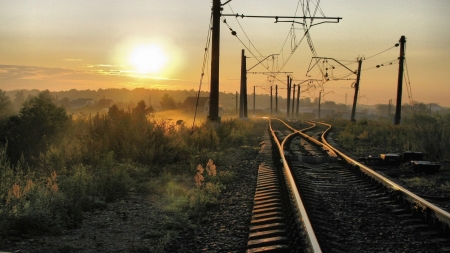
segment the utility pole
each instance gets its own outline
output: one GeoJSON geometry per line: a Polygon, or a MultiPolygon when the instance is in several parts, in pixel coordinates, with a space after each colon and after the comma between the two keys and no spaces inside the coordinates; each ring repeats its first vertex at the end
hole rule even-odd
{"type": "Polygon", "coordinates": [[[256,95],[255,90],[256,92],[256,86],[254,86],[253,93],[253,116],[255,116],[255,109],[256,95]]]}
{"type": "Polygon", "coordinates": [[[240,115],[239,113],[240,118],[247,118],[247,77],[246,62],[246,58],[244,49],[242,49],[241,62],[241,70],[240,95],[240,115]]]}
{"type": "Polygon", "coordinates": [[[297,97],[297,101],[296,114],[297,119],[299,115],[299,110],[300,94],[300,84],[298,84],[297,97]]]}
{"type": "Polygon", "coordinates": [[[275,85],[275,115],[278,115],[278,85],[275,85]]]}
{"type": "Polygon", "coordinates": [[[289,118],[290,114],[290,97],[291,83],[291,79],[289,75],[287,77],[287,118],[289,118]]]}
{"type": "Polygon", "coordinates": [[[219,76],[220,42],[220,18],[222,9],[220,0],[213,0],[212,13],[213,22],[212,27],[212,38],[211,61],[211,70],[210,93],[210,98],[209,115],[208,117],[209,121],[220,123],[219,110],[219,76]]]}
{"type": "Polygon", "coordinates": [[[361,72],[362,58],[359,58],[358,61],[358,66],[357,79],[355,85],[354,99],[353,104],[351,117],[351,121],[354,122],[356,121],[355,118],[356,107],[358,95],[359,88],[360,76],[361,72]]]}
{"type": "Polygon", "coordinates": [[[291,113],[291,117],[294,117],[294,110],[295,102],[295,98],[296,84],[293,85],[292,100],[292,105],[291,109],[292,107],[291,113]]]}
{"type": "Polygon", "coordinates": [[[392,99],[389,100],[388,113],[388,119],[391,120],[391,105],[392,99]]]}
{"type": "Polygon", "coordinates": [[[238,93],[237,90],[235,94],[237,95],[235,95],[236,105],[235,112],[236,110],[236,115],[238,116],[239,115],[238,110],[238,93]]]}
{"type": "Polygon", "coordinates": [[[272,112],[273,105],[272,104],[273,100],[272,91],[272,86],[270,86],[270,115],[271,117],[273,113],[272,112]]]}
{"type": "Polygon", "coordinates": [[[396,109],[395,120],[394,124],[399,126],[401,119],[401,109],[402,91],[403,71],[403,67],[405,55],[404,51],[405,47],[406,40],[405,36],[401,36],[400,41],[400,47],[399,68],[398,83],[397,92],[397,96],[396,109]]]}
{"type": "Polygon", "coordinates": [[[321,93],[323,92],[319,92],[319,96],[318,111],[318,117],[319,121],[321,117],[320,113],[321,109],[321,93]]]}

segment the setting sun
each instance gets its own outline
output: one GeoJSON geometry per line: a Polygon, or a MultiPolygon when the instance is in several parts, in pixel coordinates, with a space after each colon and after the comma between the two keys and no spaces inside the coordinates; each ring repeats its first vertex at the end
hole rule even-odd
{"type": "Polygon", "coordinates": [[[150,45],[142,45],[135,48],[131,53],[129,58],[129,62],[130,62],[137,72],[144,73],[156,73],[162,70],[166,64],[168,59],[162,48],[157,45],[152,44],[150,45]]]}

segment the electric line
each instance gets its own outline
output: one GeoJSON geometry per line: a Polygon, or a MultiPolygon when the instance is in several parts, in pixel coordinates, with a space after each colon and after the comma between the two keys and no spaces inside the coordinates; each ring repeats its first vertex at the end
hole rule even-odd
{"type": "Polygon", "coordinates": [[[389,65],[393,65],[393,63],[396,63],[400,60],[396,59],[394,60],[385,62],[381,64],[379,64],[374,67],[367,68],[362,70],[363,71],[369,70],[371,69],[383,67],[389,65]]]}
{"type": "Polygon", "coordinates": [[[193,124],[192,128],[192,132],[194,132],[195,122],[196,119],[198,106],[199,100],[202,84],[203,79],[205,72],[205,66],[207,69],[207,64],[206,64],[209,58],[209,47],[211,43],[212,32],[212,28],[213,16],[211,13],[209,28],[208,29],[207,39],[206,42],[204,55],[203,59],[202,70],[200,79],[199,83],[199,87],[197,95],[196,104],[194,114],[193,124]]]}
{"type": "MultiPolygon", "coordinates": [[[[258,58],[248,46],[244,44],[244,43],[239,37],[237,34],[226,21],[226,19],[222,18],[224,23],[226,24],[231,32],[232,35],[236,37],[239,41],[249,52],[253,57],[257,59],[258,58]]],[[[271,71],[269,68],[264,65],[262,66],[267,69],[267,70],[273,74],[280,72],[280,70],[279,70],[276,72],[271,71]]],[[[274,78],[284,84],[285,84],[285,82],[281,80],[280,80],[274,76],[274,78]]]]}
{"type": "Polygon", "coordinates": [[[398,47],[399,44],[398,43],[393,46],[387,49],[380,52],[369,57],[366,57],[365,60],[367,60],[374,57],[379,55],[387,51],[388,51],[393,48],[398,47]]]}
{"type": "Polygon", "coordinates": [[[409,77],[409,73],[407,63],[405,58],[406,75],[405,73],[404,77],[407,88],[409,98],[410,96],[410,102],[412,106],[413,103],[412,90],[409,77]]]}
{"type": "MultiPolygon", "coordinates": [[[[263,57],[262,55],[254,45],[251,41],[237,18],[236,16],[236,20],[238,24],[245,36],[248,40],[249,42],[258,53],[261,57],[263,57]]],[[[233,14],[235,14],[231,6],[231,4],[228,5],[228,6],[233,14]]]]}

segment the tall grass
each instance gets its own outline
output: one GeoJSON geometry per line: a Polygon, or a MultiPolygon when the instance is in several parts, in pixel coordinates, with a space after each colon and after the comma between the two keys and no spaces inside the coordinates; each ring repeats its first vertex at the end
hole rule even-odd
{"type": "Polygon", "coordinates": [[[254,123],[250,121],[226,120],[219,125],[210,124],[205,122],[192,128],[171,123],[166,120],[157,120],[149,119],[139,110],[124,111],[117,108],[111,108],[108,114],[85,115],[70,118],[70,124],[57,142],[49,143],[45,152],[41,152],[37,162],[30,166],[26,162],[29,157],[24,157],[16,164],[11,164],[7,152],[7,145],[0,148],[0,243],[9,236],[23,233],[44,232],[58,232],[61,228],[78,226],[83,219],[83,213],[94,208],[102,208],[109,202],[126,195],[131,191],[160,194],[169,202],[163,204],[171,210],[193,214],[198,214],[208,206],[217,203],[217,198],[224,184],[234,176],[226,171],[216,171],[216,164],[221,164],[222,150],[246,144],[246,135],[253,129],[254,123]],[[206,163],[205,179],[200,186],[195,186],[193,177],[199,164],[204,164],[212,158],[216,163],[206,163]],[[184,175],[189,175],[189,181],[181,185],[177,180],[184,175]]]}
{"type": "Polygon", "coordinates": [[[391,152],[400,153],[404,151],[420,151],[425,153],[429,159],[436,161],[450,161],[450,114],[442,115],[436,115],[432,116],[426,115],[417,115],[414,117],[406,117],[400,125],[394,125],[387,123],[381,123],[374,121],[365,121],[367,120],[358,121],[356,124],[342,121],[337,125],[337,140],[342,147],[350,151],[355,152],[361,151],[359,155],[365,155],[362,153],[371,147],[383,148],[385,152],[391,152]]]}

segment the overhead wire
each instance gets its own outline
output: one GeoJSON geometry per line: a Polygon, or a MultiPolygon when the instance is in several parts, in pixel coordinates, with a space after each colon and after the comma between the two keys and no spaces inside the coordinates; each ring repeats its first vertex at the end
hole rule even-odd
{"type": "Polygon", "coordinates": [[[199,84],[199,88],[197,94],[196,104],[194,112],[194,116],[192,128],[192,133],[194,132],[195,124],[197,113],[198,106],[201,89],[204,75],[205,75],[205,69],[208,65],[207,64],[209,57],[209,47],[211,43],[212,34],[212,30],[213,16],[211,12],[210,22],[208,30],[207,38],[206,42],[204,55],[203,59],[202,70],[200,79],[199,84]]]}
{"type": "MultiPolygon", "coordinates": [[[[259,59],[258,58],[248,46],[241,40],[237,34],[237,32],[232,28],[231,27],[228,23],[225,18],[222,18],[223,23],[225,23],[230,31],[231,31],[232,35],[236,37],[239,41],[249,52],[255,59],[259,59]]],[[[265,69],[274,74],[277,73],[270,70],[268,66],[263,65],[265,69]]],[[[277,80],[283,83],[285,82],[281,80],[280,80],[275,77],[277,80]]],[[[241,29],[243,29],[242,26],[241,29]]],[[[247,39],[249,39],[248,36],[247,39]]],[[[280,72],[279,69],[278,72],[280,72]]],[[[256,47],[255,48],[256,50],[256,47]]],[[[259,51],[258,52],[259,54],[259,51]]]]}
{"type": "MultiPolygon", "coordinates": [[[[236,16],[236,20],[238,24],[245,36],[249,42],[252,47],[253,45],[253,47],[260,56],[263,57],[263,56],[254,45],[243,28],[239,21],[237,17],[236,16]]],[[[229,7],[231,12],[233,13],[231,14],[235,14],[233,9],[232,8],[231,4],[228,4],[228,8],[229,7]]]]}
{"type": "Polygon", "coordinates": [[[387,49],[373,55],[369,57],[365,57],[365,60],[367,60],[374,57],[379,55],[387,51],[389,51],[389,50],[398,46],[398,44],[395,45],[387,49]]]}

